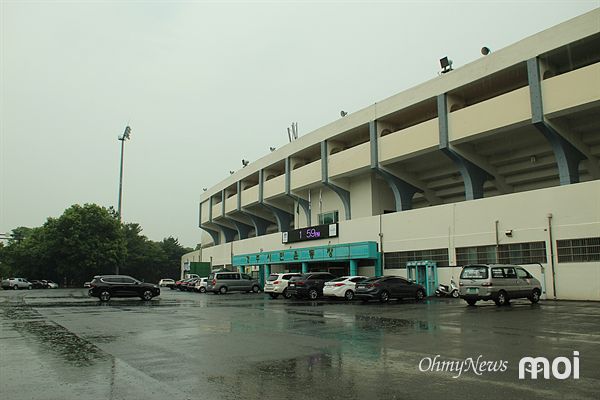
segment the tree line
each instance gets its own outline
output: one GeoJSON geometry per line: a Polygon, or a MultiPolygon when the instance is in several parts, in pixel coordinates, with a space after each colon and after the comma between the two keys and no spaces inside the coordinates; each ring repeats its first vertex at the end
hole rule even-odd
{"type": "Polygon", "coordinates": [[[94,204],[72,205],[58,218],[49,217],[43,226],[34,228],[20,227],[13,229],[5,243],[0,243],[0,276],[5,278],[9,277],[21,277],[31,279],[50,279],[64,286],[80,286],[86,281],[90,281],[95,275],[114,274],[118,266],[120,274],[129,275],[147,282],[157,282],[162,278],[178,278],[180,274],[180,260],[182,255],[193,250],[180,245],[177,239],[170,236],[159,242],[152,241],[142,234],[142,227],[136,223],[121,223],[117,214],[112,207],[108,209],[94,204]]]}

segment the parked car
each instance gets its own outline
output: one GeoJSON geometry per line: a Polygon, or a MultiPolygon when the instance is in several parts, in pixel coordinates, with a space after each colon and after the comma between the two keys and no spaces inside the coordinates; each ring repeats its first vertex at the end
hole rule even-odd
{"type": "Polygon", "coordinates": [[[308,297],[309,299],[314,300],[323,295],[323,288],[326,282],[330,281],[336,278],[335,276],[327,272],[313,272],[303,274],[291,278],[288,284],[288,293],[296,298],[308,297]]]}
{"type": "Polygon", "coordinates": [[[22,289],[32,289],[33,287],[32,283],[27,280],[28,279],[20,278],[8,278],[1,281],[1,287],[4,289],[11,289],[15,290],[22,289]]]}
{"type": "Polygon", "coordinates": [[[29,281],[31,284],[33,289],[46,289],[47,287],[47,285],[43,282],[45,281],[37,280],[33,280],[29,281]]]}
{"type": "Polygon", "coordinates": [[[208,275],[207,290],[216,294],[224,294],[230,291],[240,291],[247,292],[251,291],[257,294],[260,290],[259,281],[246,274],[242,274],[235,272],[215,272],[208,275]]]}
{"type": "Polygon", "coordinates": [[[475,305],[478,300],[493,300],[498,306],[507,305],[511,299],[522,298],[527,298],[533,303],[537,303],[540,299],[542,289],[540,281],[531,275],[527,270],[517,265],[483,264],[479,265],[468,265],[463,267],[461,272],[459,284],[460,290],[460,297],[464,299],[469,305],[475,305]]]}
{"type": "Polygon", "coordinates": [[[205,293],[207,289],[208,282],[208,278],[204,277],[206,278],[199,278],[196,282],[194,287],[194,291],[201,293],[205,293]]]}
{"type": "Polygon", "coordinates": [[[144,300],[151,300],[152,298],[160,295],[160,289],[158,285],[142,282],[129,276],[123,275],[103,275],[101,276],[95,276],[91,283],[91,287],[88,292],[89,296],[93,297],[97,297],[102,301],[107,301],[114,297],[139,297],[144,300]]]}
{"type": "Polygon", "coordinates": [[[337,278],[327,282],[324,285],[323,291],[323,295],[329,297],[337,297],[344,298],[349,301],[353,299],[355,295],[355,287],[358,282],[361,282],[368,278],[364,276],[342,276],[344,277],[337,278]]]}
{"type": "Polygon", "coordinates": [[[45,284],[46,288],[53,289],[55,289],[59,287],[60,286],[56,283],[50,280],[43,280],[41,281],[45,284]]]}
{"type": "Polygon", "coordinates": [[[302,275],[299,273],[271,273],[264,285],[264,292],[267,293],[274,299],[278,298],[281,294],[284,298],[289,299],[291,296],[287,290],[289,281],[292,277],[302,275]]]}
{"type": "Polygon", "coordinates": [[[190,280],[194,278],[188,278],[186,279],[179,280],[175,282],[174,289],[177,289],[182,290],[182,286],[183,284],[188,282],[190,280]]]}
{"type": "Polygon", "coordinates": [[[173,288],[171,287],[175,285],[175,280],[168,278],[163,278],[165,279],[161,279],[158,284],[161,287],[166,287],[173,288]]]}
{"type": "Polygon", "coordinates": [[[196,283],[199,279],[200,278],[189,278],[191,279],[184,280],[181,284],[179,288],[182,291],[193,291],[196,283]]]}
{"type": "Polygon", "coordinates": [[[383,303],[388,301],[393,298],[398,299],[411,298],[420,301],[426,297],[426,292],[424,287],[420,285],[401,277],[393,276],[381,276],[367,279],[356,284],[355,296],[365,302],[372,300],[378,300],[383,303]]]}

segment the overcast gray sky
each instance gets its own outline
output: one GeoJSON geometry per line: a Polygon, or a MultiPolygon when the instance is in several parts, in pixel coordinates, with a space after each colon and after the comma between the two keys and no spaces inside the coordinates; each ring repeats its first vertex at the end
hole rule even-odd
{"type": "Polygon", "coordinates": [[[181,244],[192,247],[199,242],[198,201],[202,188],[211,186],[241,167],[241,158],[255,160],[267,154],[270,146],[283,146],[287,141],[286,127],[297,120],[301,136],[338,118],[340,110],[355,111],[437,76],[439,58],[449,55],[457,68],[478,58],[483,44],[495,50],[600,6],[600,1],[276,1],[19,1],[1,0],[0,109],[0,232],[8,232],[17,226],[41,226],[49,216],[57,217],[72,204],[94,203],[117,208],[120,146],[117,138],[128,124],[132,127],[131,139],[125,146],[123,221],[140,223],[149,239],[158,240],[168,236],[178,237],[181,244]]]}

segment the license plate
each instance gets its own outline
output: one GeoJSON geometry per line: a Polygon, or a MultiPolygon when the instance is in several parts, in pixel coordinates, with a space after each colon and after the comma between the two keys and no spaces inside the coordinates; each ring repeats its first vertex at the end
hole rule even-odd
{"type": "Polygon", "coordinates": [[[467,293],[472,294],[477,294],[479,290],[478,288],[468,288],[467,293]]]}
{"type": "Polygon", "coordinates": [[[289,284],[289,287],[295,287],[295,284],[289,284]]]}

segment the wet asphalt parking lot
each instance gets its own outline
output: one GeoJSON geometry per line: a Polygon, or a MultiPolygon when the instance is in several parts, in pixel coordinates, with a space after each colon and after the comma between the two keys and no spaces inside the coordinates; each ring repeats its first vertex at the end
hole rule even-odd
{"type": "Polygon", "coordinates": [[[54,290],[0,291],[0,399],[8,399],[297,399],[430,399],[434,398],[491,399],[597,399],[600,391],[600,309],[598,303],[544,301],[535,306],[526,301],[513,301],[511,306],[498,308],[491,301],[469,308],[462,300],[430,299],[422,303],[408,301],[383,304],[323,300],[315,302],[272,299],[263,294],[202,294],[163,290],[160,297],[147,302],[136,299],[114,299],[105,304],[86,296],[87,289],[58,289],[54,290]],[[579,362],[580,378],[518,379],[518,362],[524,356],[544,356],[551,361],[558,356],[568,357],[573,367],[579,362]],[[479,366],[483,362],[506,366],[505,371],[475,373],[470,369],[455,378],[456,372],[427,370],[436,361],[461,361],[479,358],[479,366]],[[576,361],[574,351],[580,352],[576,361]]]}

